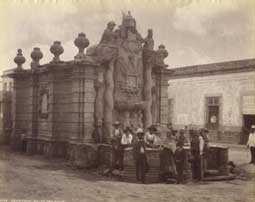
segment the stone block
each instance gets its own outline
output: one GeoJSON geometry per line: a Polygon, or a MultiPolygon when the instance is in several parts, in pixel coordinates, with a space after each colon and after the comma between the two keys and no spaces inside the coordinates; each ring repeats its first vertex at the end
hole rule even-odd
{"type": "Polygon", "coordinates": [[[111,145],[107,144],[99,144],[98,147],[98,155],[99,163],[100,165],[104,165],[108,167],[111,167],[112,163],[112,149],[111,145]]]}
{"type": "Polygon", "coordinates": [[[98,146],[94,144],[87,144],[83,143],[73,144],[70,143],[68,146],[68,158],[72,165],[82,168],[92,168],[97,166],[98,164],[98,154],[97,149],[98,151],[98,146]]]}
{"type": "MultiPolygon", "coordinates": [[[[153,149],[147,148],[147,159],[149,167],[149,171],[146,175],[146,182],[148,183],[152,183],[159,182],[160,166],[159,150],[157,149],[153,149]]],[[[132,148],[127,148],[124,153],[124,168],[123,179],[127,181],[136,181],[136,173],[135,162],[133,156],[133,152],[132,148]]]]}
{"type": "Polygon", "coordinates": [[[227,164],[228,164],[228,148],[226,147],[214,146],[210,146],[210,147],[207,153],[206,153],[207,169],[210,170],[218,170],[220,176],[221,175],[229,175],[229,172],[227,164]]]}

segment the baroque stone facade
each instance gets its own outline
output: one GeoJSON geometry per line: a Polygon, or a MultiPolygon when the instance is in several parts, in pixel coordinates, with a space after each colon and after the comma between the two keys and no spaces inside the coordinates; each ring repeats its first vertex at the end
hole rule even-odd
{"type": "Polygon", "coordinates": [[[54,56],[51,62],[41,65],[39,62],[43,55],[39,48],[35,47],[31,55],[32,60],[31,69],[23,69],[22,65],[26,61],[20,48],[14,60],[18,68],[6,71],[6,75],[13,79],[13,120],[11,141],[12,147],[20,150],[25,139],[27,143],[26,150],[31,153],[41,153],[51,156],[66,156],[72,159],[79,154],[83,147],[82,145],[86,145],[86,159],[90,159],[92,153],[96,150],[105,150],[104,148],[98,149],[92,143],[109,143],[113,122],[120,121],[124,126],[139,127],[147,127],[152,124],[160,123],[167,124],[167,80],[163,78],[163,69],[168,66],[163,63],[168,54],[164,45],[160,45],[158,50],[154,50],[154,42],[151,29],[148,30],[148,36],[144,39],[136,29],[136,22],[130,13],[123,16],[122,24],[116,29],[114,22],[109,22],[102,36],[100,43],[89,47],[89,41],[84,33],[80,33],[74,41],[79,50],[73,61],[61,61],[61,55],[64,51],[60,41],[54,41],[50,49],[54,56]],[[98,139],[94,137],[95,132],[103,137],[98,139]],[[86,53],[83,52],[86,47],[86,53]]]}

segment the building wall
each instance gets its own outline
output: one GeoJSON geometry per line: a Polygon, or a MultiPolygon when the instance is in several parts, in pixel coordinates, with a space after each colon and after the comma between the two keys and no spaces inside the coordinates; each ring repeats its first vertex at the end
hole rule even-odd
{"type": "Polygon", "coordinates": [[[13,84],[13,80],[10,78],[3,76],[2,75],[2,80],[0,84],[1,89],[0,94],[1,92],[0,99],[0,123],[0,143],[5,144],[9,143],[10,135],[11,135],[12,123],[12,118],[11,114],[12,108],[11,109],[12,102],[11,104],[12,98],[13,84]]]}
{"type": "Polygon", "coordinates": [[[169,99],[173,99],[173,109],[172,122],[175,127],[182,127],[190,124],[199,127],[205,126],[206,122],[206,97],[217,96],[221,97],[220,116],[220,125],[219,129],[222,133],[227,131],[236,133],[241,132],[243,124],[242,118],[243,110],[242,104],[243,96],[250,95],[255,95],[255,72],[244,72],[242,73],[234,73],[221,75],[207,76],[173,79],[169,80],[168,97],[169,99]]]}

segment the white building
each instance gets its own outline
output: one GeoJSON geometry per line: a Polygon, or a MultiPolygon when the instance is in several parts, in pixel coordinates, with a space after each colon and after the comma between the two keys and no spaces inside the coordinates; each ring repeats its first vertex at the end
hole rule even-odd
{"type": "Polygon", "coordinates": [[[178,68],[169,70],[169,86],[168,90],[169,106],[169,115],[168,120],[173,123],[174,127],[179,128],[187,125],[191,127],[207,127],[210,131],[211,139],[223,142],[233,142],[237,143],[246,141],[247,135],[247,129],[250,129],[251,124],[255,124],[255,59],[251,59],[247,60],[235,61],[178,68]]]}

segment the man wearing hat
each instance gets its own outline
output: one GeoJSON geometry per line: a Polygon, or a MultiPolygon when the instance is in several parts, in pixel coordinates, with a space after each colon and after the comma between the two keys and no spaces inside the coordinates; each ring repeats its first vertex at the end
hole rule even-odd
{"type": "Polygon", "coordinates": [[[116,121],[113,125],[114,129],[113,127],[112,139],[111,144],[112,142],[112,169],[115,169],[120,167],[120,150],[121,138],[123,133],[120,126],[121,126],[120,122],[116,121]]]}
{"type": "Polygon", "coordinates": [[[125,148],[130,147],[132,145],[133,139],[133,133],[130,127],[127,126],[124,130],[121,138],[120,152],[119,156],[120,154],[120,170],[123,170],[124,168],[123,162],[124,158],[124,156],[125,148]]]}
{"type": "Polygon", "coordinates": [[[255,164],[255,125],[252,125],[251,127],[251,131],[249,135],[249,138],[247,143],[247,147],[250,147],[251,157],[251,162],[249,163],[255,164]]]}
{"type": "Polygon", "coordinates": [[[141,128],[139,128],[138,130],[137,128],[136,134],[138,139],[137,140],[133,145],[133,151],[136,168],[136,177],[137,181],[142,181],[140,182],[145,183],[146,174],[148,171],[148,165],[146,153],[146,146],[144,140],[144,136],[145,134],[141,128]]]}
{"type": "Polygon", "coordinates": [[[152,148],[154,145],[154,141],[155,143],[157,129],[152,124],[149,128],[148,126],[148,130],[145,135],[145,140],[146,146],[152,148]]]}

